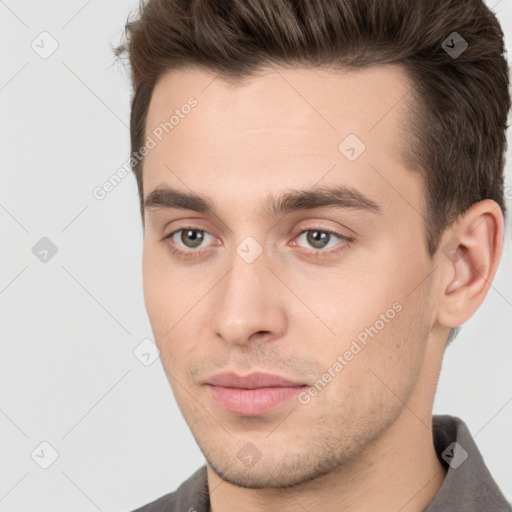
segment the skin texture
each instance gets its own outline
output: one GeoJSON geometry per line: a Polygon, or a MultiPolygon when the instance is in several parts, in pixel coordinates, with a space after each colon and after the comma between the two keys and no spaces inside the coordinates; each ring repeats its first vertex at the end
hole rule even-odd
{"type": "Polygon", "coordinates": [[[143,270],[145,303],[163,366],[179,407],[207,461],[211,511],[308,510],[423,511],[441,487],[445,473],[434,452],[431,429],[432,404],[449,329],[465,322],[484,300],[500,259],[503,230],[502,213],[490,199],[478,203],[445,232],[439,252],[429,258],[423,226],[423,180],[401,162],[401,144],[407,144],[401,127],[411,103],[410,84],[399,67],[388,66],[352,72],[273,67],[242,85],[229,84],[205,70],[187,68],[168,72],[156,83],[145,130],[149,134],[192,96],[199,102],[145,158],[143,183],[146,198],[155,187],[164,185],[210,197],[218,215],[176,209],[150,208],[145,211],[143,270]],[[273,373],[310,386],[330,368],[334,378],[305,405],[294,398],[259,416],[245,416],[224,410],[215,403],[205,382],[218,372],[233,371],[244,376],[255,371],[273,373]],[[266,197],[297,189],[346,184],[380,205],[380,213],[351,208],[320,208],[271,217],[260,211],[266,197]],[[337,373],[331,367],[364,329],[372,326],[394,306],[400,309],[337,373]],[[349,161],[337,147],[352,132],[367,146],[357,160],[349,161]],[[251,236],[263,252],[250,264],[237,253],[237,246],[251,236]],[[351,239],[350,243],[332,235],[324,250],[305,230],[332,230],[351,239]],[[183,230],[167,240],[163,238],[181,227],[206,231],[198,248],[183,230]],[[260,459],[248,467],[237,454],[243,448],[260,459]],[[313,255],[336,248],[341,250],[322,259],[313,255]],[[186,253],[182,259],[170,252],[170,245],[186,253]],[[441,249],[449,246],[454,251],[451,258],[441,249]]]}

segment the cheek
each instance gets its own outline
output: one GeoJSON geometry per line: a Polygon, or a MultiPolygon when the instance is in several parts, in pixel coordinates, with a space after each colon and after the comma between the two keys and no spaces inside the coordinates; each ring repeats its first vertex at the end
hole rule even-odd
{"type": "Polygon", "coordinates": [[[186,273],[170,261],[170,257],[159,242],[151,240],[149,238],[144,241],[142,264],[144,301],[152,326],[159,328],[159,334],[163,328],[162,324],[165,323],[167,328],[164,333],[179,319],[180,313],[189,301],[187,296],[194,292],[186,284],[186,273]]]}
{"type": "Polygon", "coordinates": [[[156,344],[160,351],[160,357],[165,370],[174,374],[183,374],[184,370],[181,366],[197,348],[197,344],[205,331],[205,324],[208,320],[208,312],[203,304],[202,297],[206,295],[208,291],[207,282],[202,286],[198,286],[198,277],[190,275],[182,269],[173,267],[164,251],[157,250],[145,245],[143,255],[143,288],[145,307],[153,332],[156,344]]]}
{"type": "Polygon", "coordinates": [[[165,306],[168,302],[165,286],[162,286],[161,277],[161,270],[155,255],[155,251],[149,249],[145,243],[143,251],[142,267],[143,275],[143,290],[145,307],[155,335],[162,333],[165,306]]]}
{"type": "Polygon", "coordinates": [[[408,274],[400,270],[400,265],[392,256],[386,261],[384,257],[373,255],[359,256],[353,260],[336,268],[324,269],[298,273],[288,276],[288,282],[294,282],[294,292],[304,303],[297,303],[297,317],[300,321],[299,311],[302,311],[302,324],[307,316],[311,321],[306,323],[306,328],[315,330],[317,334],[326,338],[335,337],[348,343],[358,335],[376,324],[379,331],[386,330],[390,324],[394,323],[400,309],[403,305],[412,280],[408,274]],[[303,305],[307,304],[307,311],[303,305]]]}
{"type": "Polygon", "coordinates": [[[306,273],[296,277],[294,292],[301,297],[307,297],[307,306],[317,316],[310,322],[298,321],[304,328],[303,338],[312,354],[318,345],[318,338],[322,339],[322,354],[316,354],[316,358],[327,370],[342,356],[343,369],[339,373],[339,386],[350,390],[353,383],[365,384],[363,389],[356,385],[350,394],[370,403],[372,395],[386,397],[391,393],[380,380],[378,376],[393,389],[405,396],[420,372],[431,319],[429,279],[425,279],[431,270],[426,260],[419,254],[413,259],[403,251],[393,251],[391,243],[385,249],[358,260],[353,266],[348,266],[330,272],[328,278],[320,272],[313,276],[306,273]]]}
{"type": "Polygon", "coordinates": [[[420,377],[425,349],[426,329],[427,324],[422,316],[416,314],[413,308],[405,307],[379,331],[380,324],[369,324],[355,336],[343,338],[333,351],[333,362],[339,354],[343,358],[344,366],[340,372],[331,391],[325,397],[326,402],[332,400],[342,417],[349,415],[355,423],[361,425],[372,423],[376,428],[399,413],[404,403],[408,403],[420,377]],[[365,335],[363,343],[356,337],[362,333],[365,335]]]}
{"type": "Polygon", "coordinates": [[[145,308],[153,331],[155,342],[160,351],[160,356],[165,369],[167,368],[169,348],[169,341],[175,338],[179,325],[179,320],[184,312],[180,314],[183,304],[183,299],[181,295],[181,290],[177,289],[175,281],[170,279],[169,272],[169,265],[164,266],[159,252],[145,245],[143,253],[143,288],[145,308]]]}

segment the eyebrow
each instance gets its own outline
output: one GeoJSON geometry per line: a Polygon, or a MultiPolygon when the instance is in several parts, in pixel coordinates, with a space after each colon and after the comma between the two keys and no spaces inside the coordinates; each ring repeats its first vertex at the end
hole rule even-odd
{"type": "MultiPolygon", "coordinates": [[[[332,185],[309,189],[292,189],[279,196],[271,194],[266,197],[262,210],[265,215],[275,217],[298,211],[320,208],[334,207],[344,209],[354,209],[378,214],[382,214],[382,209],[377,203],[366,197],[354,188],[343,185],[332,185]]],[[[213,201],[208,197],[186,192],[164,185],[160,185],[150,192],[144,200],[144,209],[175,209],[190,210],[205,214],[218,216],[213,201]]]]}

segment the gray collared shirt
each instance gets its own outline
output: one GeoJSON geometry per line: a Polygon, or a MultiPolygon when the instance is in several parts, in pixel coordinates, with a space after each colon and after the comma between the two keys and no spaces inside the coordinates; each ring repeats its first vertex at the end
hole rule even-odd
{"type": "MultiPolygon", "coordinates": [[[[505,498],[492,478],[476,445],[465,423],[458,418],[446,415],[433,416],[433,433],[435,449],[439,459],[448,471],[439,491],[424,512],[512,512],[512,508],[505,498]]],[[[206,465],[204,465],[179,486],[176,490],[132,512],[209,512],[209,498],[206,465]]]]}

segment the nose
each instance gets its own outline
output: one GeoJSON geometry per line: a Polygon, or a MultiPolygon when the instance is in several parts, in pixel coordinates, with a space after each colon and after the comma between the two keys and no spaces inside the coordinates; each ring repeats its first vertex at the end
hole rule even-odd
{"type": "Polygon", "coordinates": [[[286,327],[286,303],[287,297],[285,288],[272,270],[268,266],[268,259],[264,252],[250,263],[238,254],[234,252],[231,269],[215,288],[211,298],[213,311],[209,323],[209,327],[215,335],[229,343],[242,346],[257,339],[269,341],[283,337],[286,327]]]}

